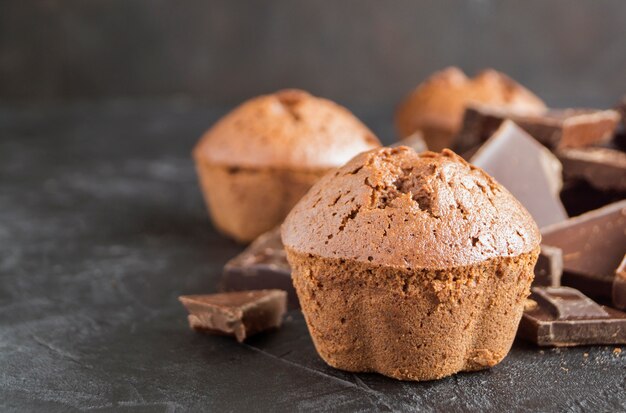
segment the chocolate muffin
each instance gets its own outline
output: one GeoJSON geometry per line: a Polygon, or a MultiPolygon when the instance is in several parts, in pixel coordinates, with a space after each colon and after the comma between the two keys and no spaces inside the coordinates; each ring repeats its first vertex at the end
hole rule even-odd
{"type": "Polygon", "coordinates": [[[284,90],[274,94],[257,97],[242,104],[217,122],[200,140],[193,152],[202,190],[214,224],[222,232],[241,242],[247,242],[280,224],[291,208],[322,175],[332,168],[342,165],[358,153],[380,146],[380,142],[365,125],[346,109],[326,99],[318,98],[299,90],[284,90]]]}
{"type": "Polygon", "coordinates": [[[320,356],[332,367],[355,372],[376,372],[402,380],[428,380],[441,378],[462,371],[480,370],[494,366],[506,356],[513,341],[533,276],[533,269],[539,252],[540,234],[531,216],[511,194],[483,171],[469,164],[451,151],[417,153],[406,147],[376,149],[357,156],[344,166],[324,176],[291,211],[282,227],[282,237],[292,271],[292,277],[313,341],[320,356]]]}
{"type": "Polygon", "coordinates": [[[473,102],[523,115],[539,114],[546,110],[544,102],[524,87],[504,74],[491,69],[483,71],[471,80],[457,67],[449,67],[434,74],[415,89],[398,107],[395,120],[398,133],[404,138],[418,130],[422,132],[429,148],[436,151],[452,146],[453,139],[460,129],[465,108],[473,102]]]}

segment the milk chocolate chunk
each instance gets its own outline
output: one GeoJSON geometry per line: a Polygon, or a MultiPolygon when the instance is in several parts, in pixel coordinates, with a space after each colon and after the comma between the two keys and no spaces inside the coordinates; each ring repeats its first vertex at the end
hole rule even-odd
{"type": "Polygon", "coordinates": [[[560,286],[563,267],[562,249],[546,245],[541,245],[541,250],[534,270],[535,276],[533,282],[533,286],[550,286],[555,287],[560,286]]]}
{"type": "Polygon", "coordinates": [[[562,149],[556,153],[563,166],[563,174],[566,180],[575,180],[579,179],[587,182],[592,186],[600,190],[613,191],[621,191],[626,192],[626,153],[614,149],[599,147],[589,147],[585,148],[562,149]]]}
{"type": "Polygon", "coordinates": [[[545,145],[551,148],[569,148],[586,146],[607,141],[611,138],[620,120],[620,114],[613,110],[571,109],[562,109],[560,110],[550,110],[540,116],[530,116],[516,117],[516,121],[530,134],[545,145]]]}
{"type": "Polygon", "coordinates": [[[626,309],[626,253],[620,264],[616,270],[613,284],[612,293],[612,301],[614,306],[620,309],[626,309]]]}
{"type": "Polygon", "coordinates": [[[612,292],[615,271],[626,252],[626,199],[606,206],[543,229],[542,234],[544,244],[561,248],[563,252],[563,269],[562,284],[571,286],[580,290],[585,294],[596,298],[610,300],[612,292]]]}
{"type": "Polygon", "coordinates": [[[476,153],[469,162],[483,169],[513,194],[527,209],[540,227],[560,222],[567,220],[567,215],[558,195],[562,185],[560,163],[554,155],[511,121],[506,121],[494,134],[476,153]]]}
{"type": "Polygon", "coordinates": [[[544,145],[552,149],[570,148],[587,146],[608,141],[613,135],[620,120],[620,114],[614,110],[574,109],[554,109],[548,110],[542,114],[529,116],[489,108],[482,106],[474,105],[473,107],[466,109],[462,128],[457,138],[459,145],[470,146],[485,140],[506,119],[510,119],[544,145]]]}
{"type": "Polygon", "coordinates": [[[525,310],[522,317],[518,331],[518,336],[531,341],[540,346],[562,346],[626,344],[626,313],[607,307],[599,305],[576,289],[565,287],[533,287],[531,297],[537,304],[525,310]]]}
{"type": "Polygon", "coordinates": [[[291,279],[291,269],[287,261],[285,251],[281,239],[280,226],[270,231],[261,235],[241,253],[225,264],[219,288],[224,291],[231,291],[274,288],[288,291],[289,308],[299,308],[297,297],[291,279]]]}
{"type": "Polygon", "coordinates": [[[238,342],[242,342],[248,337],[266,330],[280,327],[284,315],[286,311],[286,292],[279,290],[259,290],[255,291],[244,291],[203,295],[180,296],[179,299],[189,312],[188,320],[191,328],[215,334],[234,336],[238,342]]]}

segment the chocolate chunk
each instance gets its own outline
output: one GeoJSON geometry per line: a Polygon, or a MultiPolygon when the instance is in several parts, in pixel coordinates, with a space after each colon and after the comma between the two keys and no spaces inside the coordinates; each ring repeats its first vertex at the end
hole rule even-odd
{"type": "Polygon", "coordinates": [[[259,332],[280,327],[284,315],[286,311],[286,292],[279,290],[259,290],[255,291],[244,291],[203,295],[180,296],[179,299],[189,312],[188,320],[191,328],[215,334],[236,336],[237,341],[242,342],[248,337],[259,332]]]}
{"type": "Polygon", "coordinates": [[[626,309],[626,253],[620,264],[616,270],[612,290],[612,301],[615,307],[622,309],[626,309]]]}
{"type": "Polygon", "coordinates": [[[566,180],[560,195],[561,200],[569,216],[577,216],[590,211],[600,208],[604,206],[624,199],[624,192],[616,191],[599,190],[591,185],[587,182],[582,180],[566,180]]]}
{"type": "Polygon", "coordinates": [[[424,152],[428,150],[427,145],[425,141],[421,132],[417,131],[409,136],[389,146],[391,147],[406,146],[411,148],[417,152],[424,152]]]}
{"type": "Polygon", "coordinates": [[[565,149],[558,151],[556,154],[563,166],[563,173],[566,180],[574,180],[578,179],[586,181],[592,186],[600,190],[613,191],[622,191],[626,192],[626,153],[614,149],[598,147],[586,147],[588,148],[565,149]]]}
{"type": "Polygon", "coordinates": [[[626,344],[626,313],[607,307],[599,305],[575,289],[567,287],[533,287],[531,298],[538,304],[524,311],[518,331],[518,336],[531,341],[541,346],[568,346],[602,344],[626,344]]]}
{"type": "Polygon", "coordinates": [[[620,119],[620,114],[614,110],[574,109],[557,109],[549,110],[540,115],[527,116],[475,105],[466,110],[461,131],[457,137],[458,144],[461,148],[471,146],[486,140],[505,119],[510,119],[544,145],[552,149],[581,147],[608,141],[613,135],[620,119]]]}
{"type": "Polygon", "coordinates": [[[561,248],[563,252],[563,269],[562,284],[577,288],[587,295],[597,298],[610,300],[615,271],[626,252],[626,199],[570,219],[542,230],[543,244],[561,248]]]}
{"type": "Polygon", "coordinates": [[[516,117],[515,121],[530,134],[545,145],[551,148],[569,148],[586,146],[607,141],[611,138],[620,119],[620,115],[614,110],[568,109],[561,110],[551,110],[540,116],[530,116],[516,117]]]}
{"type": "Polygon", "coordinates": [[[291,269],[287,261],[280,234],[280,226],[260,236],[241,253],[226,263],[220,283],[220,290],[225,291],[232,291],[274,288],[287,291],[288,295],[290,308],[299,308],[298,300],[291,279],[291,269]]]}
{"type": "Polygon", "coordinates": [[[475,104],[465,108],[462,126],[455,140],[453,149],[458,153],[464,154],[474,152],[483,143],[497,131],[505,120],[511,117],[511,113],[503,111],[494,108],[475,104]]]}
{"type": "Polygon", "coordinates": [[[471,159],[470,162],[486,171],[513,194],[527,209],[540,227],[567,220],[567,215],[558,195],[562,186],[561,175],[561,166],[557,158],[548,150],[538,143],[530,136],[511,121],[505,121],[496,132],[476,153],[471,159]]]}
{"type": "Polygon", "coordinates": [[[555,287],[560,286],[563,267],[562,249],[546,245],[541,245],[541,250],[534,270],[535,276],[533,283],[533,286],[550,286],[555,287]]]}

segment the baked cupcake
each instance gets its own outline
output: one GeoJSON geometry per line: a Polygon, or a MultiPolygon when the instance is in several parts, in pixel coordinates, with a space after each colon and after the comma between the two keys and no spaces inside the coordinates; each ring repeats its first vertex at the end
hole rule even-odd
{"type": "Polygon", "coordinates": [[[540,234],[531,216],[511,194],[483,171],[469,164],[451,151],[417,153],[406,147],[376,149],[357,156],[344,166],[324,176],[291,211],[281,229],[294,283],[305,318],[318,353],[330,366],[354,372],[377,372],[397,379],[422,381],[441,378],[462,371],[480,370],[494,366],[503,359],[511,347],[533,276],[533,269],[539,252],[540,234]]]}
{"type": "Polygon", "coordinates": [[[274,94],[257,97],[244,103],[218,121],[200,140],[193,152],[202,190],[213,222],[219,230],[241,242],[247,242],[280,224],[291,208],[322,175],[332,168],[342,165],[358,153],[380,146],[379,139],[348,110],[326,99],[318,98],[299,90],[284,90],[274,94]]]}
{"type": "Polygon", "coordinates": [[[491,69],[483,71],[471,80],[457,67],[450,67],[434,74],[415,89],[398,107],[395,119],[397,129],[402,138],[410,135],[417,130],[421,131],[429,148],[438,151],[452,145],[453,139],[460,129],[465,108],[468,104],[477,103],[509,111],[522,115],[540,114],[547,109],[544,102],[528,90],[504,74],[491,69]]]}

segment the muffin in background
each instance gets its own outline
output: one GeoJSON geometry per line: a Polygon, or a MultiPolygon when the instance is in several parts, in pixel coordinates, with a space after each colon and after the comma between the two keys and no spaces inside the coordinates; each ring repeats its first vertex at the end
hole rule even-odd
{"type": "Polygon", "coordinates": [[[432,75],[417,87],[398,107],[395,117],[396,128],[402,139],[417,131],[421,131],[429,148],[435,151],[451,147],[453,139],[460,129],[465,108],[472,102],[524,115],[540,114],[546,110],[545,103],[530,91],[503,73],[490,69],[484,70],[472,79],[468,78],[459,68],[449,67],[432,75]]]}
{"type": "Polygon", "coordinates": [[[483,171],[469,164],[451,151],[418,153],[407,147],[376,149],[357,156],[344,166],[323,177],[292,210],[282,226],[282,237],[292,271],[292,277],[309,330],[319,355],[331,366],[354,372],[377,372],[397,379],[422,381],[441,378],[458,372],[489,368],[500,362],[510,350],[530,287],[539,250],[540,233],[531,216],[511,194],[483,171]]]}
{"type": "Polygon", "coordinates": [[[284,90],[273,94],[257,97],[245,102],[222,118],[206,132],[194,149],[193,154],[202,191],[216,229],[240,242],[248,242],[265,232],[280,224],[293,206],[322,175],[332,168],[340,166],[359,153],[380,146],[380,142],[367,127],[363,124],[348,110],[326,99],[315,97],[301,90],[284,90]]]}

